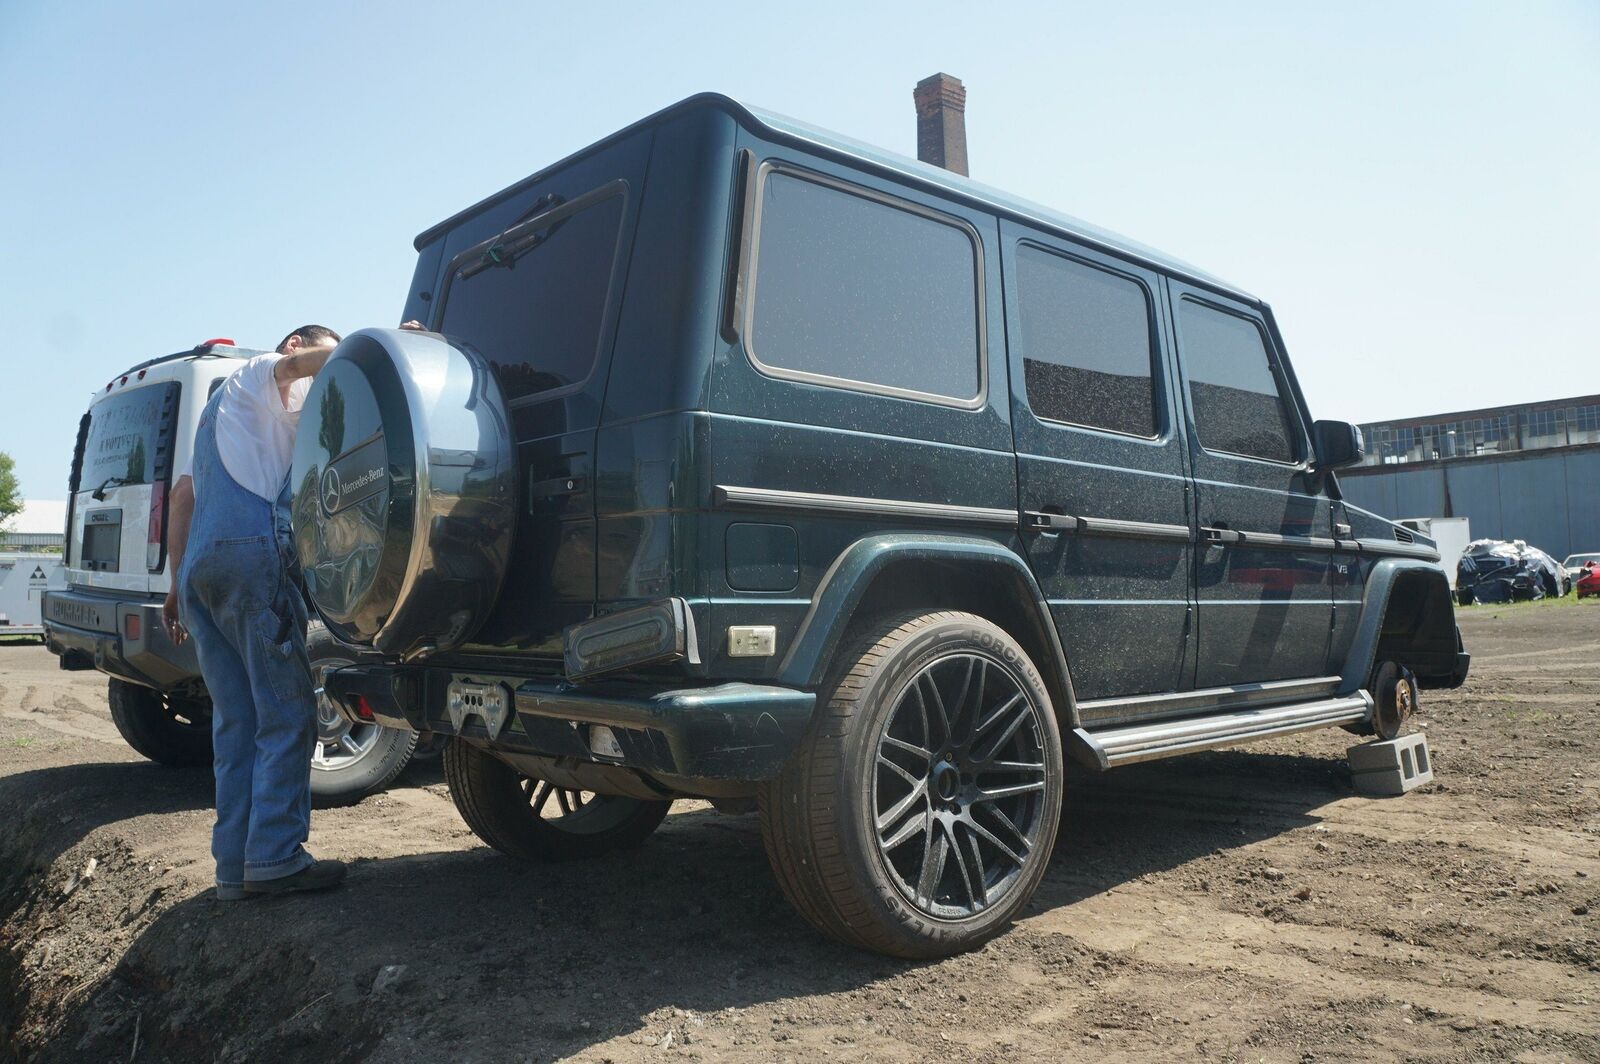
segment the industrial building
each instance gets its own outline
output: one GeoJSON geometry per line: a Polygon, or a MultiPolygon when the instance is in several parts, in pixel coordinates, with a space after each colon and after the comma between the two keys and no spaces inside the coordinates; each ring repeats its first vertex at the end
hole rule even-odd
{"type": "Polygon", "coordinates": [[[26,500],[22,510],[0,528],[0,551],[62,551],[64,543],[64,528],[66,516],[66,500],[26,500]]]}
{"type": "Polygon", "coordinates": [[[1369,452],[1363,462],[1338,474],[1345,497],[1355,504],[1391,518],[1468,517],[1473,538],[1522,539],[1559,559],[1573,552],[1600,551],[1600,394],[1556,400],[1372,423],[1361,426],[1369,452]]]}

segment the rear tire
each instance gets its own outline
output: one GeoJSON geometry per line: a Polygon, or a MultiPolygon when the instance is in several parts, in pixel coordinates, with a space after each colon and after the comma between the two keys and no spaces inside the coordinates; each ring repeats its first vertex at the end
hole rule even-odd
{"type": "Polygon", "coordinates": [[[821,931],[850,945],[900,957],[931,959],[973,949],[1002,931],[1032,895],[1045,871],[1056,836],[1064,785],[1061,741],[1050,697],[1037,669],[1014,638],[990,622],[966,613],[945,612],[894,616],[875,628],[842,657],[802,746],[759,796],[763,836],[774,873],[790,902],[821,931]]]}
{"type": "Polygon", "coordinates": [[[672,802],[562,790],[522,774],[490,754],[457,737],[447,741],[442,757],[445,777],[454,804],[466,823],[482,841],[509,856],[536,864],[592,858],[640,845],[656,830],[669,811],[672,802]]]}
{"type": "Polygon", "coordinates": [[[357,662],[360,653],[337,640],[322,623],[314,621],[308,626],[307,647],[317,699],[318,731],[311,769],[310,788],[314,804],[321,808],[349,805],[388,786],[407,766],[418,743],[418,733],[406,728],[399,729],[373,724],[351,724],[323,694],[324,675],[332,669],[357,662]]]}
{"type": "Polygon", "coordinates": [[[119,732],[132,749],[150,760],[172,767],[208,767],[213,761],[210,704],[208,699],[168,694],[112,677],[108,686],[108,700],[112,719],[119,732]]]}

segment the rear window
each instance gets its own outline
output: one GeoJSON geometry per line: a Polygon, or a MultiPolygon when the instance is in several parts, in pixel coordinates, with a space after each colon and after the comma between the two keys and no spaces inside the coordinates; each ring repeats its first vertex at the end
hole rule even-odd
{"type": "Polygon", "coordinates": [[[967,405],[982,396],[978,248],[967,228],[911,205],[788,172],[768,170],[762,183],[748,343],[752,357],[770,375],[967,405]]]}
{"type": "Polygon", "coordinates": [[[103,485],[131,485],[148,484],[169,475],[172,443],[172,423],[176,413],[179,386],[175,381],[163,384],[150,385],[116,393],[96,403],[90,410],[90,422],[85,440],[79,490],[92,490],[103,485]]]}
{"type": "Polygon", "coordinates": [[[1180,305],[1180,348],[1188,377],[1197,436],[1207,450],[1286,463],[1297,461],[1296,434],[1262,330],[1254,321],[1186,299],[1180,305]]]}
{"type": "Polygon", "coordinates": [[[493,366],[508,401],[585,381],[595,365],[604,322],[625,201],[619,190],[535,230],[513,229],[457,264],[449,286],[439,331],[476,349],[493,366]]]}
{"type": "Polygon", "coordinates": [[[1147,291],[1136,281],[1024,244],[1017,250],[1019,338],[1029,405],[1039,418],[1149,438],[1156,434],[1156,412],[1152,368],[1155,349],[1147,291]]]}

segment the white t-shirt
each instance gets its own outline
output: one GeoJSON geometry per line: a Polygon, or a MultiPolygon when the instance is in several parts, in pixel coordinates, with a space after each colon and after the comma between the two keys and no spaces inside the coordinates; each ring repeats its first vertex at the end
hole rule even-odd
{"type": "MultiPolygon", "coordinates": [[[[286,406],[274,376],[274,366],[284,356],[276,353],[254,356],[223,382],[217,409],[215,431],[218,450],[226,471],[240,486],[271,503],[276,501],[289,471],[295,434],[304,401],[313,378],[301,377],[290,384],[286,406]]],[[[192,450],[178,476],[192,476],[192,450]]]]}

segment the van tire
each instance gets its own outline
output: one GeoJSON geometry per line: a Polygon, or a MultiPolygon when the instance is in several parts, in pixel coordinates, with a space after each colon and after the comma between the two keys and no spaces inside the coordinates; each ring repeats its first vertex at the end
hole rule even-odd
{"type": "MultiPolygon", "coordinates": [[[[418,733],[408,728],[393,728],[370,724],[357,727],[339,723],[342,719],[321,692],[324,669],[353,664],[362,657],[361,652],[342,643],[319,621],[310,621],[307,631],[306,647],[318,700],[319,745],[323,740],[323,729],[331,722],[336,733],[356,736],[361,743],[359,756],[348,758],[341,755],[335,760],[313,758],[310,787],[313,803],[317,808],[329,808],[354,804],[369,795],[387,787],[409,764],[419,741],[418,733]]],[[[339,748],[330,737],[328,743],[338,752],[339,748]]]]}
{"type": "MultiPolygon", "coordinates": [[[[985,618],[959,612],[901,613],[875,625],[841,655],[802,744],[777,777],[763,785],[759,798],[762,832],[770,864],[787,899],[819,930],[849,945],[905,958],[939,958],[975,948],[1002,931],[1030,899],[1048,865],[1060,817],[1064,773],[1060,735],[1050,698],[1039,671],[1015,639],[985,618]],[[893,837],[920,817],[923,828],[896,848],[880,835],[879,822],[901,804],[877,766],[889,740],[893,742],[916,698],[927,709],[924,682],[959,684],[963,661],[985,661],[984,682],[965,715],[958,704],[947,740],[937,740],[929,723],[920,746],[954,751],[925,758],[921,791],[927,812],[887,823],[893,837]],[[927,876],[930,852],[943,831],[945,839],[971,842],[979,876],[1004,873],[993,885],[1004,890],[992,903],[967,893],[969,913],[940,903],[940,877],[924,903],[922,886],[905,879],[907,858],[927,876]],[[963,815],[997,831],[994,798],[971,798],[1008,787],[1000,763],[1034,766],[1012,780],[1038,780],[1011,808],[1025,829],[1018,866],[990,848],[986,866],[978,836],[963,815]],[[1017,715],[1003,716],[998,710],[1020,695],[1017,715]],[[988,716],[989,726],[970,730],[965,722],[988,716]],[[994,704],[986,706],[987,691],[995,690],[994,704]],[[945,811],[954,819],[937,828],[945,811]],[[1004,752],[1027,747],[1027,755],[1004,752]]],[[[968,851],[952,874],[947,860],[940,875],[966,876],[968,851]]],[[[945,687],[966,697],[970,687],[945,687]]]]}
{"type": "Polygon", "coordinates": [[[213,762],[210,700],[165,693],[113,677],[108,684],[108,701],[112,719],[119,732],[131,748],[148,759],[172,767],[210,766],[213,762]]]}
{"type": "MultiPolygon", "coordinates": [[[[499,759],[462,739],[453,737],[445,743],[442,759],[447,786],[459,814],[478,837],[503,854],[532,863],[547,863],[594,858],[611,852],[638,847],[658,828],[670,809],[671,800],[650,800],[614,795],[593,795],[589,803],[570,816],[544,818],[534,806],[534,799],[545,784],[520,773],[499,759]],[[563,819],[577,824],[571,829],[561,826],[563,819]]],[[[574,792],[551,792],[569,796],[574,792]]]]}

